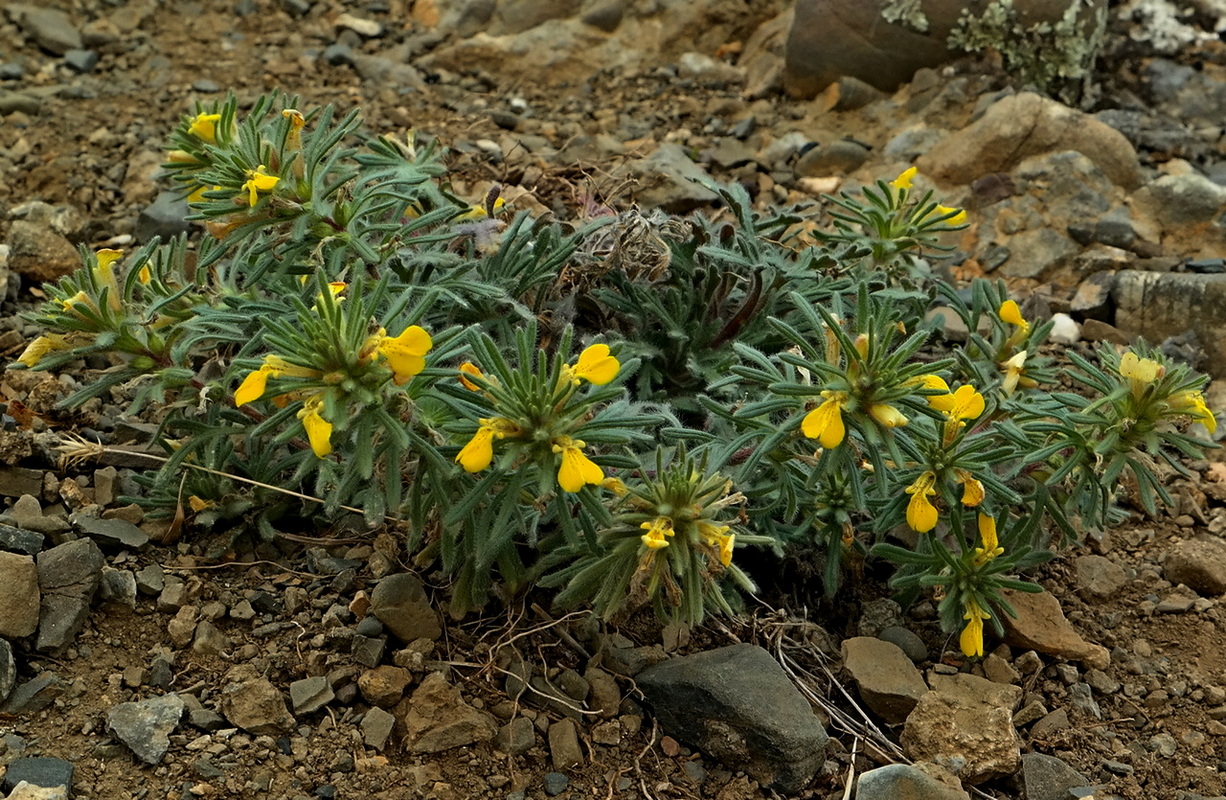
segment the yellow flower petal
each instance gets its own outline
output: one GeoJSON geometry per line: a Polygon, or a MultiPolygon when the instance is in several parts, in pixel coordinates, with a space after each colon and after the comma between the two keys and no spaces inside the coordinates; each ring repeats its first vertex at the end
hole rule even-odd
{"type": "Polygon", "coordinates": [[[1121,358],[1119,368],[1119,375],[1142,384],[1148,384],[1153,382],[1164,374],[1165,370],[1163,366],[1156,361],[1146,358],[1139,358],[1133,351],[1128,351],[1121,358]]]}
{"type": "Polygon", "coordinates": [[[598,485],[604,480],[604,474],[601,468],[587,457],[580,448],[578,442],[561,448],[561,462],[557,476],[559,485],[562,490],[568,492],[578,492],[584,485],[591,484],[598,485]]]}
{"type": "Polygon", "coordinates": [[[908,418],[904,415],[896,408],[887,404],[875,404],[869,408],[869,414],[882,426],[891,429],[897,427],[905,426],[908,422],[908,418]]]}
{"type": "Polygon", "coordinates": [[[263,367],[249,373],[244,380],[234,395],[236,408],[245,404],[261,398],[265,391],[270,371],[267,367],[263,367]]]}
{"type": "Polygon", "coordinates": [[[493,450],[494,428],[483,424],[470,440],[458,454],[455,459],[466,472],[473,473],[483,470],[489,466],[493,458],[493,450]]]}
{"type": "Polygon", "coordinates": [[[917,168],[913,166],[904,171],[895,179],[888,184],[896,189],[910,189],[912,186],[912,181],[916,176],[918,172],[917,168]]]}
{"type": "Polygon", "coordinates": [[[927,498],[937,492],[934,487],[936,476],[932,471],[925,471],[904,491],[912,496],[906,512],[906,519],[909,526],[917,532],[923,533],[931,530],[936,526],[938,519],[938,511],[927,498]]]}
{"type": "Polygon", "coordinates": [[[984,397],[971,386],[967,384],[960,387],[951,394],[933,396],[929,398],[929,405],[936,410],[944,412],[952,419],[959,420],[974,419],[981,415],[985,409],[984,397]]]}
{"type": "Polygon", "coordinates": [[[963,618],[969,620],[960,636],[960,646],[963,653],[968,657],[980,657],[984,656],[983,631],[983,620],[986,616],[973,600],[970,601],[971,607],[963,618]]]}
{"type": "Polygon", "coordinates": [[[256,169],[248,172],[248,180],[243,185],[243,189],[248,192],[248,205],[254,207],[258,201],[260,192],[270,192],[278,185],[280,178],[276,176],[272,176],[265,173],[266,165],[259,165],[256,169]]]}
{"type": "Polygon", "coordinates": [[[409,326],[396,338],[383,338],[378,347],[379,351],[387,360],[392,369],[396,385],[401,385],[406,382],[413,376],[418,374],[425,368],[425,361],[423,357],[433,346],[431,336],[419,326],[409,326]]]}
{"type": "Polygon", "coordinates": [[[1021,314],[1019,305],[1014,300],[1006,300],[1001,305],[998,311],[998,314],[1002,321],[1019,327],[1028,328],[1028,324],[1021,314]]]}
{"type": "Polygon", "coordinates": [[[818,439],[823,448],[830,449],[841,444],[846,434],[846,428],[842,416],[842,410],[847,398],[841,393],[823,393],[823,396],[830,395],[828,399],[805,416],[801,426],[802,432],[807,438],[818,439]]]}
{"type": "Polygon", "coordinates": [[[976,507],[982,503],[985,498],[985,492],[983,484],[970,473],[962,468],[955,471],[957,481],[963,485],[963,494],[961,500],[962,504],[967,507],[976,507]]]}
{"type": "Polygon", "coordinates": [[[957,211],[954,215],[943,221],[944,224],[952,226],[960,225],[966,222],[967,218],[965,210],[957,208],[941,205],[937,205],[934,213],[938,216],[942,216],[957,211]]]}
{"type": "Polygon", "coordinates": [[[727,567],[731,564],[735,542],[736,534],[728,534],[721,538],[719,549],[720,561],[723,566],[727,567]]]}
{"type": "Polygon", "coordinates": [[[950,392],[947,382],[939,376],[934,374],[919,376],[916,380],[922,388],[946,393],[950,392]]]}
{"type": "Polygon", "coordinates": [[[148,285],[152,279],[152,269],[147,261],[140,269],[138,273],[138,279],[141,284],[148,285]]]}
{"type": "Polygon", "coordinates": [[[205,142],[212,144],[216,143],[216,125],[221,119],[221,114],[213,114],[201,113],[194,118],[188,129],[189,134],[195,136],[205,142]]]}
{"type": "Polygon", "coordinates": [[[465,374],[481,378],[485,376],[479,368],[470,362],[465,362],[458,367],[460,373],[459,378],[461,384],[467,389],[471,391],[480,391],[481,387],[472,381],[466,378],[465,374]]]}
{"type": "Polygon", "coordinates": [[[1203,424],[1210,434],[1215,433],[1217,424],[1215,415],[1208,407],[1202,393],[1193,391],[1185,391],[1171,397],[1170,402],[1171,408],[1178,413],[1186,414],[1203,424]]]}
{"type": "Polygon", "coordinates": [[[1027,351],[1022,350],[1002,364],[1005,374],[1002,384],[1002,389],[1006,395],[1011,395],[1016,389],[1023,375],[1025,362],[1028,355],[1027,351]]]}
{"type": "Polygon", "coordinates": [[[996,522],[995,518],[981,512],[978,516],[978,528],[985,552],[994,552],[999,546],[996,522]]]}
{"type": "Polygon", "coordinates": [[[586,348],[580,355],[575,365],[569,368],[573,379],[584,379],[596,385],[604,385],[612,381],[616,376],[620,368],[620,362],[614,357],[610,355],[610,349],[608,345],[601,343],[596,343],[586,348]]]}
{"type": "Polygon", "coordinates": [[[332,424],[321,415],[314,407],[312,410],[302,416],[302,422],[314,454],[319,458],[326,458],[332,451],[330,440],[333,428],[332,424]]]}
{"type": "Polygon", "coordinates": [[[62,337],[52,334],[39,337],[30,343],[22,352],[17,361],[29,368],[35,367],[47,353],[67,349],[68,344],[62,337]]]}

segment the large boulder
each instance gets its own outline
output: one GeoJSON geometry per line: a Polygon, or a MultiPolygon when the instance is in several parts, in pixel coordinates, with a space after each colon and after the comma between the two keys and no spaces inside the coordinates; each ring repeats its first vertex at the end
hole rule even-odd
{"type": "Polygon", "coordinates": [[[1118,272],[1112,294],[1116,309],[1115,326],[1131,335],[1140,335],[1150,342],[1161,342],[1166,338],[1193,331],[1207,354],[1206,369],[1216,378],[1226,377],[1226,274],[1163,273],[1134,270],[1118,272]]]}

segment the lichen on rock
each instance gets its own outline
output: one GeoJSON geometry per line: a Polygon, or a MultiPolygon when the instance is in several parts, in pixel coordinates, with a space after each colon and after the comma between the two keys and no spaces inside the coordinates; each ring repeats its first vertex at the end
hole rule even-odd
{"type": "Polygon", "coordinates": [[[946,41],[952,50],[976,53],[991,49],[999,52],[1009,70],[1028,85],[1045,92],[1052,92],[1088,78],[1102,43],[1107,21],[1107,5],[1097,0],[1072,0],[1059,20],[1054,22],[1043,21],[1027,25],[1012,0],[994,0],[978,14],[966,9],[946,41]]]}
{"type": "Polygon", "coordinates": [[[880,16],[887,21],[901,26],[918,33],[927,33],[929,29],[929,21],[922,8],[922,0],[887,0],[883,6],[880,16]]]}

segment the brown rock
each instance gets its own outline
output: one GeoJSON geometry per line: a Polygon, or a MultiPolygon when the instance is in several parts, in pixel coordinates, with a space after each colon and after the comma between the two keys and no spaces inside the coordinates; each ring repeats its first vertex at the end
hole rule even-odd
{"type": "Polygon", "coordinates": [[[431,606],[423,585],[417,577],[407,572],[386,577],[379,582],[371,596],[371,612],[398,638],[405,644],[421,638],[432,640],[438,639],[442,632],[437,613],[431,606]]]}
{"type": "Polygon", "coordinates": [[[872,637],[854,637],[843,642],[842,651],[845,668],[858,686],[862,698],[872,711],[890,723],[902,723],[928,689],[919,671],[903,650],[893,643],[872,637]]]}
{"type": "Polygon", "coordinates": [[[57,280],[82,265],[78,251],[64,236],[45,226],[26,220],[16,220],[11,223],[8,240],[10,251],[9,266],[31,282],[39,283],[57,280]]]}
{"type": "Polygon", "coordinates": [[[0,552],[0,637],[7,639],[19,639],[33,634],[39,624],[40,592],[37,569],[33,557],[5,552],[0,552]]]}
{"type": "Polygon", "coordinates": [[[940,181],[958,184],[967,184],[985,175],[1010,171],[1023,160],[1034,155],[1072,150],[1082,154],[1095,164],[1117,185],[1131,189],[1140,183],[1138,158],[1132,146],[1120,132],[1086,114],[1034,93],[1024,92],[1001,100],[994,104],[974,123],[942,140],[917,161],[921,171],[940,181]]]}
{"type": "Polygon", "coordinates": [[[292,729],[295,722],[286,705],[284,696],[271,682],[261,676],[253,665],[245,664],[232,668],[226,675],[227,684],[221,690],[220,708],[223,714],[232,724],[256,735],[278,735],[292,729]]]}
{"type": "Polygon", "coordinates": [[[1020,766],[1020,740],[1013,725],[1012,710],[1022,698],[1022,688],[998,684],[969,674],[932,675],[932,691],[926,694],[908,717],[900,741],[908,758],[935,763],[949,770],[965,783],[978,784],[994,778],[1013,774],[1020,766]]]}
{"type": "Polygon", "coordinates": [[[406,688],[412,680],[412,674],[406,669],[388,665],[383,665],[363,673],[358,679],[358,686],[364,698],[373,705],[384,709],[393,707],[400,701],[406,688]]]}
{"type": "Polygon", "coordinates": [[[1086,642],[1066,619],[1056,598],[1047,592],[1032,594],[1004,589],[1001,594],[1017,613],[1016,619],[1003,612],[1000,617],[1006,631],[1005,642],[1012,646],[1081,661],[1091,668],[1104,669],[1110,664],[1109,653],[1104,647],[1086,642]]]}
{"type": "Polygon", "coordinates": [[[1216,539],[1205,538],[1179,542],[1169,552],[1164,563],[1164,577],[1173,584],[1184,584],[1203,595],[1220,595],[1226,593],[1226,543],[1216,539]]]}
{"type": "Polygon", "coordinates": [[[400,703],[396,709],[406,731],[405,746],[412,753],[434,753],[492,739],[498,730],[493,717],[471,707],[461,699],[460,690],[450,684],[441,673],[432,672],[422,682],[408,701],[400,703]]]}

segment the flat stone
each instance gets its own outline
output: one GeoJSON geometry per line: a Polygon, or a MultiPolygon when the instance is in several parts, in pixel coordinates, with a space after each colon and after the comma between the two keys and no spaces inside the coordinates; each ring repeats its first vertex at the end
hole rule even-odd
{"type": "Polygon", "coordinates": [[[535,728],[531,720],[521,716],[517,716],[499,729],[493,743],[495,749],[512,756],[522,755],[536,744],[535,728]]]}
{"type": "Polygon", "coordinates": [[[1214,378],[1226,377],[1226,338],[1220,335],[1226,324],[1226,275],[1218,274],[1164,273],[1139,270],[1123,270],[1118,273],[1112,295],[1116,308],[1115,326],[1133,336],[1142,336],[1149,342],[1162,342],[1168,338],[1181,335],[1190,330],[1196,334],[1207,356],[1205,368],[1214,378]]]}
{"type": "Polygon", "coordinates": [[[360,725],[364,743],[377,751],[381,752],[385,749],[394,729],[395,721],[394,715],[380,708],[374,707],[365,714],[360,725]]]}
{"type": "Polygon", "coordinates": [[[733,769],[743,770],[756,780],[786,794],[799,793],[824,763],[827,734],[809,705],[768,652],[754,645],[740,644],[673,659],[642,670],[635,680],[666,732],[680,740],[688,742],[733,769]]]}
{"type": "Polygon", "coordinates": [[[31,556],[35,556],[43,549],[44,535],[38,532],[7,525],[0,524],[0,549],[8,552],[31,556]]]}
{"type": "Polygon", "coordinates": [[[300,716],[313,713],[321,709],[334,699],[335,695],[326,676],[316,676],[292,682],[289,687],[290,700],[294,715],[300,716]]]}
{"type": "Polygon", "coordinates": [[[1067,800],[1071,789],[1089,784],[1088,778],[1059,758],[1039,753],[1027,753],[1022,756],[1022,779],[1026,800],[1067,800]]]}
{"type": "Polygon", "coordinates": [[[700,166],[692,161],[684,147],[675,143],[664,143],[648,158],[629,162],[614,173],[617,178],[629,178],[640,181],[636,196],[641,204],[648,207],[658,207],[670,213],[683,214],[708,206],[720,199],[714,188],[714,179],[700,166]]]}
{"type": "Polygon", "coordinates": [[[189,204],[179,191],[162,191],[156,196],[153,202],[141,211],[136,222],[135,235],[139,241],[146,242],[156,236],[165,241],[178,235],[191,233],[193,226],[186,218],[191,212],[189,204]]]}
{"type": "Polygon", "coordinates": [[[935,674],[931,676],[932,691],[926,694],[908,717],[900,741],[907,756],[912,759],[932,762],[948,770],[966,783],[977,785],[993,778],[1014,774],[1020,764],[1020,741],[1012,721],[1012,711],[1022,698],[1021,687],[998,684],[969,674],[943,675],[935,674]]]}
{"type": "Polygon", "coordinates": [[[38,556],[37,565],[41,589],[40,618],[36,649],[42,652],[58,653],[65,649],[81,630],[88,616],[89,608],[100,582],[105,559],[97,545],[88,539],[78,539],[45,551],[38,556]]]}
{"type": "Polygon", "coordinates": [[[1048,592],[1033,594],[1002,589],[1002,596],[1019,615],[1015,618],[1007,614],[999,615],[1006,630],[1005,641],[1011,646],[1080,661],[1090,667],[1105,669],[1110,663],[1109,653],[1104,647],[1086,642],[1065,618],[1058,600],[1048,592]]]}
{"type": "Polygon", "coordinates": [[[870,709],[891,724],[903,722],[928,689],[918,669],[900,647],[887,641],[868,637],[854,637],[843,642],[842,648],[844,667],[857,685],[862,699],[870,709]]]}
{"type": "Polygon", "coordinates": [[[1030,737],[1032,741],[1037,740],[1042,741],[1059,731],[1068,729],[1071,725],[1066,708],[1060,708],[1050,712],[1034,723],[1030,730],[1030,737]]]}
{"type": "Polygon", "coordinates": [[[27,35],[40,47],[58,56],[62,56],[72,49],[80,49],[83,45],[80,33],[67,14],[57,9],[23,4],[10,4],[7,9],[9,15],[27,35]]]}
{"type": "Polygon", "coordinates": [[[960,789],[945,784],[926,774],[916,767],[903,764],[893,764],[861,773],[858,777],[856,785],[856,800],[969,800],[969,795],[960,789]]]}
{"type": "Polygon", "coordinates": [[[371,611],[398,639],[406,644],[418,639],[438,640],[442,632],[437,612],[430,604],[422,582],[409,572],[384,577],[376,586],[371,595],[371,611]]]}
{"type": "Polygon", "coordinates": [[[63,692],[62,682],[57,674],[47,671],[17,686],[0,709],[3,713],[13,714],[34,713],[51,705],[63,692]]]}
{"type": "Polygon", "coordinates": [[[0,551],[0,636],[9,639],[22,639],[35,633],[39,622],[41,597],[38,572],[34,559],[29,556],[0,551]]]}
{"type": "Polygon", "coordinates": [[[583,764],[583,753],[579,743],[577,729],[573,719],[564,719],[550,725],[547,736],[551,760],[554,769],[560,771],[573,769],[583,764]]]}
{"type": "Polygon", "coordinates": [[[135,524],[121,519],[107,519],[74,513],[70,518],[70,522],[80,531],[88,536],[101,546],[113,549],[127,549],[139,551],[145,549],[149,543],[149,536],[135,524]]]}
{"type": "Polygon", "coordinates": [[[1128,580],[1126,573],[1120,566],[1105,556],[1095,555],[1084,555],[1076,558],[1073,563],[1078,593],[1085,601],[1106,600],[1112,598],[1125,586],[1128,580]]]}
{"type": "Polygon", "coordinates": [[[2,784],[4,790],[10,792],[21,782],[36,786],[49,788],[67,787],[70,791],[75,768],[72,763],[59,758],[49,757],[23,757],[10,762],[2,784]]]}
{"type": "Polygon", "coordinates": [[[122,703],[110,709],[107,714],[108,728],[143,761],[148,764],[158,764],[170,747],[169,736],[177,728],[185,708],[184,702],[175,692],[166,695],[137,702],[122,703]]]}

